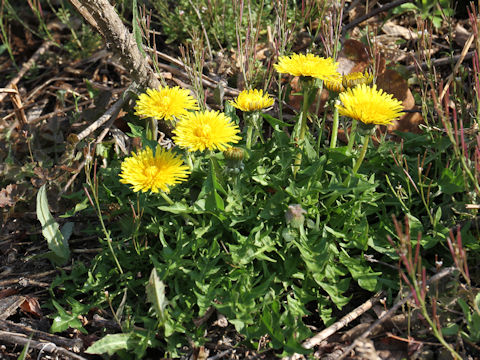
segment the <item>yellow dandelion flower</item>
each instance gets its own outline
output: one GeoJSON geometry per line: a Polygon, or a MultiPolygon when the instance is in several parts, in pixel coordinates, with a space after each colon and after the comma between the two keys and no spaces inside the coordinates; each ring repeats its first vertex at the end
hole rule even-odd
{"type": "Polygon", "coordinates": [[[130,184],[133,191],[136,192],[140,191],[145,192],[149,191],[156,193],[160,190],[165,192],[169,192],[169,187],[186,180],[190,172],[188,166],[184,165],[183,161],[180,157],[175,155],[173,152],[157,146],[156,150],[154,155],[152,148],[149,147],[136,153],[132,152],[132,156],[125,158],[121,165],[120,182],[126,184],[130,184]]]}
{"type": "Polygon", "coordinates": [[[213,150],[218,149],[222,151],[230,147],[229,143],[237,143],[241,138],[237,135],[240,131],[237,125],[232,122],[231,119],[224,114],[217,111],[204,111],[202,112],[193,112],[187,114],[177,123],[176,128],[172,131],[175,135],[173,138],[174,142],[181,147],[186,148],[192,152],[199,150],[200,151],[207,149],[213,150]]]}
{"type": "Polygon", "coordinates": [[[256,111],[272,106],[275,100],[267,93],[263,94],[263,90],[253,89],[255,90],[243,90],[237,97],[234,101],[228,101],[232,106],[244,112],[256,111]]]}
{"type": "Polygon", "coordinates": [[[173,121],[186,114],[190,110],[198,110],[199,108],[196,100],[190,94],[189,90],[181,88],[177,86],[172,88],[168,87],[159,87],[159,89],[147,89],[146,93],[140,94],[135,106],[135,114],[143,118],[151,117],[160,120],[166,120],[173,121]]]}
{"type": "Polygon", "coordinates": [[[325,58],[319,57],[313,54],[293,54],[294,55],[280,57],[278,64],[273,65],[277,71],[277,72],[290,74],[296,76],[307,76],[324,80],[335,79],[338,75],[337,69],[338,65],[332,58],[325,58]]]}
{"type": "Polygon", "coordinates": [[[329,90],[335,92],[339,93],[344,91],[349,88],[354,87],[360,84],[371,84],[373,80],[373,76],[366,71],[366,73],[356,72],[341,76],[339,73],[337,77],[331,79],[324,82],[325,87],[329,90]]]}
{"type": "Polygon", "coordinates": [[[383,92],[383,90],[377,90],[376,85],[370,87],[364,84],[346,90],[338,95],[343,105],[336,105],[340,114],[360,121],[366,124],[387,125],[401,116],[403,111],[402,102],[394,98],[393,95],[383,92]]]}

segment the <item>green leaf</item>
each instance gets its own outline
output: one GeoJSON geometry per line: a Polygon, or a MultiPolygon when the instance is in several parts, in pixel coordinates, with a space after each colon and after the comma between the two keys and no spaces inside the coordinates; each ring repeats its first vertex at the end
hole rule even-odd
{"type": "Polygon", "coordinates": [[[104,354],[106,353],[111,356],[120,350],[124,350],[129,349],[130,346],[129,341],[132,335],[128,334],[120,333],[122,334],[110,334],[97,341],[84,352],[91,354],[104,354]]]}
{"type": "Polygon", "coordinates": [[[461,171],[459,169],[455,172],[448,168],[444,168],[438,184],[441,191],[446,194],[449,195],[459,192],[465,192],[465,181],[461,171]]]}
{"type": "Polygon", "coordinates": [[[85,197],[82,202],[76,204],[73,210],[68,211],[64,214],[59,216],[61,217],[59,218],[66,218],[74,216],[77,213],[87,208],[88,208],[88,199],[89,198],[85,197]]]}
{"type": "Polygon", "coordinates": [[[166,206],[158,206],[157,208],[162,211],[169,212],[175,214],[180,214],[191,213],[191,211],[188,205],[184,203],[178,202],[177,202],[172,205],[166,206]]]}
{"type": "Polygon", "coordinates": [[[350,257],[343,248],[339,256],[340,262],[348,269],[352,276],[354,280],[356,280],[361,287],[369,291],[375,291],[377,284],[377,280],[381,273],[374,273],[370,267],[366,263],[366,261],[361,258],[354,257],[350,257]]]}
{"type": "MultiPolygon", "coordinates": [[[[36,207],[37,217],[42,226],[42,234],[47,241],[48,247],[53,253],[49,257],[54,264],[59,265],[63,265],[68,261],[70,254],[67,238],[65,238],[59,228],[59,224],[54,219],[49,210],[46,192],[46,185],[44,184],[39,190],[37,194],[36,207]]],[[[67,226],[65,233],[68,234],[68,228],[71,226],[67,226]]]]}
{"type": "Polygon", "coordinates": [[[146,58],[146,54],[143,48],[142,37],[142,32],[140,28],[139,22],[137,0],[133,0],[132,8],[133,16],[132,20],[133,34],[139,50],[141,54],[146,58]]]}
{"type": "Polygon", "coordinates": [[[163,323],[165,319],[165,309],[168,304],[165,294],[165,284],[161,281],[155,268],[153,268],[150,276],[148,284],[146,286],[147,301],[153,304],[153,307],[157,317],[163,323]]]}
{"type": "Polygon", "coordinates": [[[24,347],[22,351],[17,360],[25,360],[29,349],[31,338],[32,340],[33,334],[33,332],[29,337],[29,341],[27,343],[24,347]]]}
{"type": "Polygon", "coordinates": [[[216,213],[219,211],[223,212],[225,208],[223,200],[218,193],[217,190],[219,190],[223,193],[227,193],[225,191],[218,182],[217,179],[214,162],[212,161],[210,164],[210,170],[207,177],[205,185],[206,197],[206,201],[205,205],[206,209],[216,213]]]}
{"type": "Polygon", "coordinates": [[[57,332],[61,332],[66,330],[69,328],[73,328],[80,329],[83,333],[87,333],[85,329],[83,328],[82,323],[78,317],[79,313],[68,313],[62,306],[52,299],[52,303],[56,309],[58,313],[53,319],[50,331],[54,333],[57,332]]]}
{"type": "Polygon", "coordinates": [[[293,124],[289,124],[273,117],[270,115],[263,113],[261,113],[261,116],[275,129],[280,126],[281,127],[289,127],[293,126],[293,124]]]}
{"type": "Polygon", "coordinates": [[[443,335],[446,336],[452,336],[457,335],[459,331],[459,327],[457,324],[453,323],[451,323],[441,329],[443,335]]]}

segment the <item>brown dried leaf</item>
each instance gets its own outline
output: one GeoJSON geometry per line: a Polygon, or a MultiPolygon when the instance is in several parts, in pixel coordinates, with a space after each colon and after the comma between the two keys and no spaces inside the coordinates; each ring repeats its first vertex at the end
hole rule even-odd
{"type": "Polygon", "coordinates": [[[15,184],[10,184],[3,188],[0,192],[0,208],[6,207],[7,206],[11,207],[15,205],[20,195],[19,193],[18,186],[15,184]]]}
{"type": "Polygon", "coordinates": [[[366,69],[369,64],[371,60],[370,51],[364,44],[359,41],[351,39],[347,39],[344,43],[341,51],[339,52],[337,60],[339,63],[338,72],[342,74],[348,74],[352,72],[362,72],[366,69]]]}
{"type": "MultiPolygon", "coordinates": [[[[409,88],[406,80],[397,72],[394,70],[388,69],[378,76],[376,81],[377,87],[392,95],[398,100],[402,101],[403,105],[406,110],[415,110],[415,103],[414,98],[409,88]]],[[[420,132],[419,125],[423,122],[423,118],[420,113],[406,113],[398,120],[388,126],[388,131],[399,130],[397,131],[412,132],[420,132]]]]}
{"type": "Polygon", "coordinates": [[[23,312],[28,313],[37,317],[42,317],[43,315],[37,298],[35,297],[25,296],[25,298],[23,302],[20,306],[20,308],[23,312]]]}
{"type": "Polygon", "coordinates": [[[410,30],[391,21],[387,21],[382,27],[383,32],[389,36],[398,37],[396,38],[401,37],[407,40],[417,39],[418,37],[417,33],[410,30]]]}

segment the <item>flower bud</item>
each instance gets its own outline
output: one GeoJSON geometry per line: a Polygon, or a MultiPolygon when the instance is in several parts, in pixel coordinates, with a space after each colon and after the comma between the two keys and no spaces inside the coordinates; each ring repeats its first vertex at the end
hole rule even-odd
{"type": "Polygon", "coordinates": [[[290,225],[297,228],[303,226],[305,219],[304,215],[306,212],[301,206],[300,204],[292,204],[294,205],[289,205],[286,213],[285,214],[286,222],[290,225]]]}
{"type": "Polygon", "coordinates": [[[231,171],[229,170],[233,170],[234,173],[238,173],[244,169],[243,161],[244,157],[244,151],[242,148],[236,147],[230,147],[223,152],[226,162],[226,170],[231,171]],[[238,170],[238,172],[235,171],[238,170]]]}

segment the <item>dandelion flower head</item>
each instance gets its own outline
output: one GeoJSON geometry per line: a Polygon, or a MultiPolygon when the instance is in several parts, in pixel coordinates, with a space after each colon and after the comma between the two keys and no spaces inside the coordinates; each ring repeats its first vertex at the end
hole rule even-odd
{"type": "Polygon", "coordinates": [[[290,56],[283,56],[279,58],[278,64],[273,65],[277,71],[277,72],[290,74],[294,76],[307,76],[324,80],[335,79],[339,75],[337,71],[338,64],[331,58],[323,58],[310,53],[308,54],[293,54],[290,56]]]}
{"type": "Polygon", "coordinates": [[[154,154],[153,149],[149,147],[136,153],[132,152],[132,156],[125,158],[121,165],[120,182],[126,184],[130,184],[133,191],[136,192],[140,191],[145,192],[149,191],[156,193],[160,191],[169,192],[169,188],[176,184],[186,180],[190,172],[188,166],[184,165],[183,160],[172,152],[158,146],[154,154]]]}
{"type": "Polygon", "coordinates": [[[343,105],[336,105],[340,114],[360,121],[366,124],[387,125],[401,116],[403,111],[403,107],[402,102],[392,97],[394,96],[386,93],[382,90],[377,90],[376,85],[370,87],[364,84],[346,90],[338,95],[343,105]]]}
{"type": "Polygon", "coordinates": [[[243,90],[237,97],[234,101],[229,101],[230,104],[236,108],[244,112],[256,111],[272,106],[275,100],[267,93],[264,94],[262,90],[253,89],[255,90],[243,90]]]}
{"type": "Polygon", "coordinates": [[[241,138],[237,135],[240,131],[237,125],[232,122],[231,119],[224,114],[217,111],[203,111],[201,112],[190,112],[179,121],[173,131],[175,135],[173,139],[176,144],[181,147],[186,148],[191,152],[217,149],[223,151],[231,146],[229,143],[237,143],[241,138]]]}
{"type": "Polygon", "coordinates": [[[371,84],[373,80],[373,76],[366,71],[365,73],[360,72],[356,72],[345,75],[338,74],[337,78],[333,78],[324,82],[325,87],[329,90],[338,93],[345,91],[346,89],[354,87],[359,84],[367,84],[367,85],[371,84]]]}
{"type": "Polygon", "coordinates": [[[140,94],[135,106],[135,114],[143,118],[151,117],[160,120],[162,119],[172,121],[188,113],[188,110],[198,110],[198,105],[196,99],[191,96],[189,90],[180,88],[178,86],[171,88],[167,86],[165,87],[160,87],[157,89],[147,89],[146,93],[140,94]]]}

